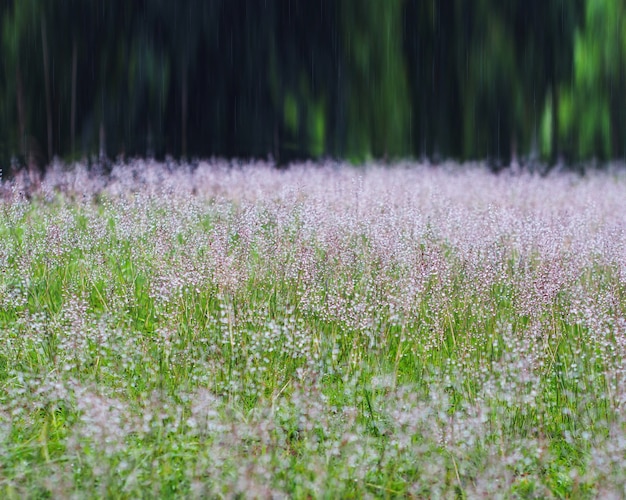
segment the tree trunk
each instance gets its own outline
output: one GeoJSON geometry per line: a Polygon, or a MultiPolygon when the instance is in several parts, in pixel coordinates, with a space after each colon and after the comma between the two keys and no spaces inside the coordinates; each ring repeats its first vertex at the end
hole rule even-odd
{"type": "Polygon", "coordinates": [[[16,94],[18,118],[18,123],[20,138],[20,153],[25,159],[27,154],[26,147],[26,138],[25,111],[24,104],[23,85],[19,61],[16,68],[16,94]]]}
{"type": "Polygon", "coordinates": [[[556,165],[560,153],[558,140],[559,136],[558,97],[558,86],[555,78],[553,78],[551,85],[551,104],[552,126],[551,149],[551,164],[556,165]]]}
{"type": "Polygon", "coordinates": [[[75,154],[75,136],[76,114],[76,93],[77,89],[76,85],[77,81],[77,44],[75,38],[73,43],[72,64],[72,77],[71,100],[71,132],[70,130],[71,138],[71,155],[75,154]]]}
{"type": "Polygon", "coordinates": [[[49,65],[48,48],[46,27],[45,18],[42,16],[41,23],[42,42],[43,54],[44,76],[47,123],[47,130],[48,162],[52,161],[53,153],[53,140],[51,100],[50,84],[49,65]]]}
{"type": "Polygon", "coordinates": [[[105,128],[104,123],[105,122],[101,121],[99,131],[99,158],[101,163],[105,162],[106,158],[106,143],[105,128]]]}
{"type": "Polygon", "coordinates": [[[188,110],[187,77],[187,69],[185,64],[182,70],[182,84],[181,107],[181,149],[182,157],[186,159],[187,153],[187,114],[188,110]]]}

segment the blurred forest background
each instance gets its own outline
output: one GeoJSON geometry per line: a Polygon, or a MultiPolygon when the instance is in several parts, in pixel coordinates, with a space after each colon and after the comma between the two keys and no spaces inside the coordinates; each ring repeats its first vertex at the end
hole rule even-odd
{"type": "Polygon", "coordinates": [[[34,163],[43,166],[56,156],[66,161],[103,156],[111,158],[140,156],[272,158],[281,164],[298,159],[333,157],[361,161],[373,158],[488,159],[498,166],[514,160],[547,163],[626,158],[626,0],[48,0],[0,0],[0,166],[34,163]]]}

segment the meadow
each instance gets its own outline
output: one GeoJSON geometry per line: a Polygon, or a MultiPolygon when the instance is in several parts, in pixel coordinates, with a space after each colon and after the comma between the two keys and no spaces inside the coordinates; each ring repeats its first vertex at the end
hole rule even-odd
{"type": "Polygon", "coordinates": [[[115,166],[107,177],[83,167],[55,165],[34,190],[23,177],[0,183],[0,494],[5,498],[319,498],[375,498],[622,497],[626,496],[626,173],[616,168],[580,175],[492,174],[479,165],[370,165],[358,168],[328,162],[276,170],[271,165],[213,161],[190,166],[141,161],[115,166]]]}

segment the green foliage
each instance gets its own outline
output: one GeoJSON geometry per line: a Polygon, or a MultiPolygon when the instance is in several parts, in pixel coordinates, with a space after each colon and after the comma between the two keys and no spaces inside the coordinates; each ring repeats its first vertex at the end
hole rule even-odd
{"type": "Polygon", "coordinates": [[[574,47],[574,76],[572,89],[563,97],[564,104],[568,109],[563,133],[571,144],[576,144],[577,148],[572,153],[581,159],[595,156],[601,159],[625,157],[626,151],[624,146],[626,137],[626,123],[623,111],[623,97],[626,91],[626,79],[624,75],[626,64],[626,27],[623,22],[625,5],[623,0],[602,0],[586,3],[584,28],[577,30],[574,47]]]}
{"type": "Polygon", "coordinates": [[[366,9],[360,2],[340,2],[343,42],[345,49],[349,91],[347,105],[348,123],[360,125],[348,128],[347,151],[348,156],[354,158],[399,156],[408,153],[408,127],[409,113],[406,69],[401,46],[402,41],[398,36],[402,29],[403,0],[391,0],[386,2],[369,2],[366,9]]]}

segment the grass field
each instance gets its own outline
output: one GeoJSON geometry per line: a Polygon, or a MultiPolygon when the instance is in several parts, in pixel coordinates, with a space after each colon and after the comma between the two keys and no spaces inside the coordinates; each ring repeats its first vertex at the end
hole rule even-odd
{"type": "Polygon", "coordinates": [[[626,173],[616,171],[577,176],[492,175],[478,166],[371,166],[358,169],[337,165],[307,165],[280,172],[266,165],[200,164],[194,168],[141,162],[114,168],[110,178],[98,177],[79,166],[68,172],[56,165],[38,189],[27,196],[19,182],[3,182],[0,192],[0,495],[5,498],[331,497],[617,497],[626,496],[626,173]]]}

